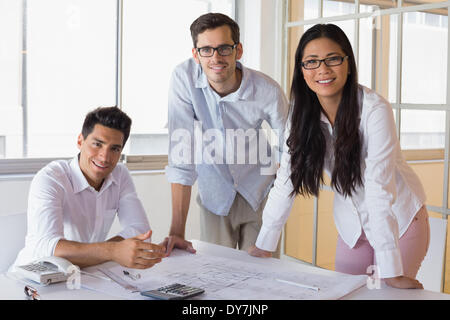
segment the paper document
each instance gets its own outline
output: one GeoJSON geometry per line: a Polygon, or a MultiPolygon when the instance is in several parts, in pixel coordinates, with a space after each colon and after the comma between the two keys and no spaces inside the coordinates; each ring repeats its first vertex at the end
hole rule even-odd
{"type": "MultiPolygon", "coordinates": [[[[338,299],[366,284],[367,275],[355,276],[332,272],[300,272],[299,268],[282,266],[278,267],[242,262],[238,260],[202,254],[192,254],[176,249],[169,258],[164,258],[162,262],[149,269],[143,270],[127,269],[113,262],[109,262],[95,267],[87,268],[86,271],[95,272],[95,268],[106,268],[129,284],[137,287],[142,291],[158,288],[175,282],[204,289],[205,293],[195,299],[264,299],[268,300],[311,299],[338,299]],[[124,274],[124,270],[140,275],[139,279],[134,280],[124,274]],[[316,287],[320,290],[312,290],[307,287],[316,287]],[[292,283],[297,283],[303,286],[292,285],[292,283]]],[[[125,289],[116,283],[90,277],[82,277],[82,287],[103,292],[118,297],[128,299],[150,299],[125,289]]]]}

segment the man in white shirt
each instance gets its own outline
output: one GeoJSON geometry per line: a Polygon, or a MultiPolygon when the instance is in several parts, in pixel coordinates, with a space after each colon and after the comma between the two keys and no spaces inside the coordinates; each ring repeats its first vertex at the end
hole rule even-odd
{"type": "MultiPolygon", "coordinates": [[[[168,256],[174,247],[181,248],[191,252],[196,252],[190,242],[185,239],[185,228],[190,202],[192,185],[198,180],[198,196],[197,201],[200,207],[200,240],[243,250],[254,244],[262,223],[261,216],[267,194],[272,186],[275,176],[275,169],[269,173],[268,167],[276,168],[277,159],[264,163],[260,153],[272,149],[264,135],[260,135],[265,120],[274,130],[278,131],[280,146],[283,141],[283,133],[288,111],[288,103],[283,91],[275,81],[263,73],[244,67],[238,60],[242,57],[243,48],[239,38],[239,25],[228,16],[218,13],[208,13],[197,18],[190,26],[193,43],[192,57],[175,68],[171,79],[168,102],[169,158],[166,174],[172,189],[172,220],[169,235],[162,244],[166,246],[168,256]],[[191,157],[199,152],[205,159],[197,161],[191,157]],[[241,153],[250,160],[254,157],[255,161],[238,160],[241,153]],[[194,141],[198,131],[204,141],[194,141]],[[180,150],[187,151],[188,157],[180,157],[180,150]],[[234,136],[243,143],[235,143],[234,136]],[[196,124],[201,127],[197,131],[196,124]]],[[[280,153],[281,149],[271,151],[272,156],[280,153]]]]}
{"type": "Polygon", "coordinates": [[[28,229],[24,248],[20,252],[13,266],[23,265],[40,258],[53,255],[64,258],[81,268],[112,260],[126,267],[143,269],[148,268],[159,262],[164,255],[164,248],[149,242],[151,232],[144,208],[138,198],[130,175],[125,165],[118,163],[121,153],[130,133],[131,119],[117,107],[98,108],[87,114],[77,143],[80,153],[72,159],[53,161],[37,173],[30,186],[28,205],[28,229]],[[117,213],[122,229],[118,235],[106,241],[106,238],[117,213]]]}

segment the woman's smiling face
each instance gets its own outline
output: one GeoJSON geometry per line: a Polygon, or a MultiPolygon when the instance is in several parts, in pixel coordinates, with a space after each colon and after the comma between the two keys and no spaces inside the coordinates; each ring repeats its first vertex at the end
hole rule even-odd
{"type": "MultiPolygon", "coordinates": [[[[328,66],[322,61],[318,68],[308,70],[302,67],[303,76],[309,88],[316,93],[320,102],[325,101],[325,99],[331,99],[340,101],[345,83],[346,83],[349,71],[348,59],[344,59],[341,65],[333,66],[328,66]]],[[[306,45],[303,53],[302,62],[313,60],[321,60],[327,58],[339,56],[340,57],[344,57],[346,56],[339,44],[328,38],[322,37],[311,41],[306,45]]]]}

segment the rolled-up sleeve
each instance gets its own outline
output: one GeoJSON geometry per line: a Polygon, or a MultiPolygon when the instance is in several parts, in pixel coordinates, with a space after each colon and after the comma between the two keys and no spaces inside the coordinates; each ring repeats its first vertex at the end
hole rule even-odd
{"type": "Polygon", "coordinates": [[[194,138],[195,116],[190,94],[187,88],[187,83],[188,79],[184,79],[181,71],[175,69],[173,73],[170,81],[168,101],[168,123],[169,141],[168,164],[165,169],[167,178],[170,183],[177,183],[185,185],[193,185],[197,178],[194,160],[194,138]]]}
{"type": "Polygon", "coordinates": [[[374,249],[377,263],[380,270],[380,277],[385,278],[393,277],[403,275],[403,269],[399,245],[399,229],[397,220],[392,210],[392,205],[395,200],[396,195],[395,164],[396,153],[399,148],[395,128],[395,124],[390,106],[385,102],[374,107],[368,117],[366,132],[368,136],[368,154],[365,162],[366,168],[364,175],[365,181],[365,191],[369,216],[369,226],[372,243],[371,244],[374,249]]]}
{"type": "MultiPolygon", "coordinates": [[[[290,157],[287,145],[284,143],[283,153],[282,154],[280,164],[274,184],[268,195],[268,199],[265,206],[262,219],[263,223],[258,236],[256,243],[255,243],[258,248],[268,251],[275,251],[283,228],[290,214],[294,199],[291,195],[293,188],[290,178],[290,157]]],[[[288,130],[286,130],[286,138],[288,134],[288,130]]]]}
{"type": "Polygon", "coordinates": [[[118,235],[125,239],[134,237],[140,234],[147,232],[150,228],[149,222],[143,206],[137,195],[130,173],[126,168],[122,169],[120,183],[120,196],[119,201],[118,216],[121,227],[122,228],[118,235]]]}

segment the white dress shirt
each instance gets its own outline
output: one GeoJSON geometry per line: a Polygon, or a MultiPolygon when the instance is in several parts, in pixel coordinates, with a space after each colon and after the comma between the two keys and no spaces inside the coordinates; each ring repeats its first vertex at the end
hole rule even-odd
{"type": "MultiPolygon", "coordinates": [[[[360,86],[359,95],[361,110],[360,130],[362,143],[361,162],[363,185],[358,187],[351,197],[344,197],[335,190],[334,207],[333,211],[336,227],[342,239],[352,249],[360,237],[362,228],[375,253],[376,262],[380,270],[380,277],[385,278],[403,275],[403,269],[398,241],[410,224],[415,215],[425,202],[426,198],[423,188],[417,176],[403,159],[397,134],[391,106],[386,100],[370,89],[360,86]]],[[[256,247],[269,251],[274,251],[283,227],[290,213],[294,198],[289,196],[293,189],[291,179],[290,158],[287,145],[285,144],[276,180],[268,198],[263,215],[263,224],[256,243],[256,247]]],[[[333,129],[326,116],[322,114],[322,130],[326,138],[327,148],[324,164],[324,170],[330,177],[334,167],[333,148],[333,129]]],[[[290,120],[284,136],[289,137],[290,120]]]]}
{"type": "Polygon", "coordinates": [[[62,239],[79,242],[88,243],[101,242],[105,241],[117,212],[122,229],[118,236],[129,238],[147,232],[150,228],[146,214],[142,205],[136,194],[135,188],[128,170],[124,164],[119,163],[104,181],[99,192],[90,186],[79,167],[78,156],[70,160],[63,160],[53,161],[36,174],[30,186],[27,215],[28,228],[24,247],[20,252],[13,266],[22,265],[43,257],[53,255],[58,241],[62,239]]]}

